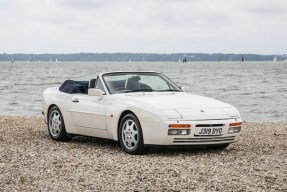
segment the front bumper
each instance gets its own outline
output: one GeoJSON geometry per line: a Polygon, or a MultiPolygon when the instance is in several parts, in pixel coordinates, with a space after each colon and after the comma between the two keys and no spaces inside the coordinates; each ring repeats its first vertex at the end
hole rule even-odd
{"type": "Polygon", "coordinates": [[[156,145],[177,146],[199,146],[214,145],[231,143],[236,142],[239,138],[240,132],[236,133],[228,133],[230,123],[239,122],[243,121],[239,118],[235,119],[216,120],[188,121],[167,121],[158,123],[146,122],[141,121],[141,125],[143,133],[144,143],[146,145],[156,145]],[[195,130],[198,125],[202,126],[203,125],[218,125],[222,128],[222,132],[220,135],[200,136],[195,135],[195,130]],[[178,123],[191,124],[190,135],[168,135],[169,124],[175,124],[178,123]]]}

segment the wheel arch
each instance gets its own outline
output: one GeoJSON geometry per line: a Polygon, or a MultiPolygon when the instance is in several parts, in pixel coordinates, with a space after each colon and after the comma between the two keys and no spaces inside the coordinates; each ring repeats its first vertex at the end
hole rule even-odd
{"type": "Polygon", "coordinates": [[[147,152],[147,148],[145,148],[144,143],[144,139],[141,127],[141,125],[140,121],[138,117],[133,111],[129,110],[126,110],[122,112],[118,121],[118,127],[117,132],[119,145],[121,146],[122,150],[129,154],[134,155],[138,155],[143,154],[147,152]],[[134,123],[138,123],[138,131],[140,131],[136,134],[138,135],[136,141],[137,144],[132,147],[133,148],[128,148],[122,138],[121,140],[120,132],[121,128],[120,129],[121,122],[127,114],[131,114],[129,118],[130,118],[133,116],[135,116],[131,119],[138,121],[134,123]]]}
{"type": "Polygon", "coordinates": [[[52,108],[52,107],[56,106],[59,107],[55,104],[50,104],[47,108],[46,106],[44,110],[43,108],[43,113],[46,125],[47,124],[48,124],[49,113],[52,108]]]}
{"type": "Polygon", "coordinates": [[[62,113],[59,107],[55,104],[51,104],[51,106],[50,104],[47,110],[47,124],[49,132],[50,137],[54,140],[59,141],[65,141],[70,139],[72,137],[69,137],[67,132],[66,130],[64,118],[62,113]],[[50,119],[49,121],[50,116],[50,112],[55,106],[58,113],[59,113],[61,118],[60,119],[62,125],[60,129],[61,129],[61,132],[59,136],[55,137],[52,136],[50,130],[50,119]]]}
{"type": "Polygon", "coordinates": [[[117,127],[117,135],[118,139],[117,137],[118,143],[119,141],[120,136],[119,134],[120,130],[119,132],[120,128],[120,124],[124,116],[128,114],[132,114],[136,116],[135,117],[139,120],[137,116],[133,111],[129,110],[124,110],[121,114],[118,120],[117,127]]]}
{"type": "Polygon", "coordinates": [[[59,108],[56,104],[51,104],[48,108],[47,112],[47,116],[48,116],[51,109],[55,106],[59,108]]]}

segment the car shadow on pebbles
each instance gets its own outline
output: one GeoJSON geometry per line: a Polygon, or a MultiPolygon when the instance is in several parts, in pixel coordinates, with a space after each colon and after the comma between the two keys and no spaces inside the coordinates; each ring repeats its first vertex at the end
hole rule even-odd
{"type": "Polygon", "coordinates": [[[106,139],[98,138],[83,136],[75,136],[68,142],[71,143],[81,146],[81,145],[86,146],[98,148],[106,148],[106,149],[119,151],[120,149],[119,144],[115,141],[106,139]]]}
{"type": "MultiPolygon", "coordinates": [[[[144,155],[147,156],[152,156],[156,155],[161,156],[166,156],[187,155],[194,155],[207,153],[216,154],[220,154],[229,152],[234,151],[236,151],[236,147],[230,147],[223,149],[200,147],[191,147],[193,148],[187,147],[180,148],[160,147],[149,147],[144,155]]],[[[110,151],[110,153],[117,153],[119,152],[124,154],[124,152],[121,148],[119,143],[116,141],[106,139],[98,138],[83,136],[74,136],[71,140],[66,142],[67,143],[75,144],[75,145],[84,147],[86,146],[95,148],[104,149],[110,151]]]]}
{"type": "Polygon", "coordinates": [[[229,153],[236,153],[237,149],[237,148],[233,146],[229,146],[228,148],[224,149],[211,148],[203,147],[193,147],[187,148],[189,147],[181,148],[168,148],[163,147],[159,148],[150,148],[147,155],[156,156],[163,156],[167,157],[172,156],[187,156],[206,155],[223,155],[229,153]]]}
{"type": "MultiPolygon", "coordinates": [[[[105,151],[111,154],[116,153],[121,153],[128,156],[121,148],[119,142],[107,139],[99,138],[84,136],[73,136],[71,140],[65,141],[55,141],[50,138],[48,134],[44,134],[40,136],[42,136],[44,140],[48,140],[56,146],[63,145],[67,148],[77,148],[81,150],[85,151],[85,148],[91,148],[102,151],[105,151]]],[[[160,147],[154,147],[148,148],[144,156],[163,156],[170,157],[168,156],[186,155],[193,156],[191,155],[210,154],[220,154],[232,152],[236,152],[236,147],[230,146],[225,149],[221,149],[201,147],[191,147],[193,148],[187,147],[180,148],[164,147],[160,147]]]]}

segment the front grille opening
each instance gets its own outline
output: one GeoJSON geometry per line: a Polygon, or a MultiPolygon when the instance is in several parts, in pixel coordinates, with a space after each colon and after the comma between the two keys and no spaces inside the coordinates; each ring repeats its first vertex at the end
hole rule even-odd
{"type": "Polygon", "coordinates": [[[226,137],[218,137],[202,138],[174,138],[173,143],[201,143],[214,142],[212,143],[228,142],[233,142],[235,140],[235,136],[230,136],[226,137]]]}

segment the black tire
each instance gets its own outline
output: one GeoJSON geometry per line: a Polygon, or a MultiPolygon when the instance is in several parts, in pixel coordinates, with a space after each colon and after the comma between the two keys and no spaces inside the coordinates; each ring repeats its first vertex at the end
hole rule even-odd
{"type": "Polygon", "coordinates": [[[123,150],[124,151],[129,154],[134,155],[138,155],[146,153],[147,150],[144,146],[144,141],[141,126],[139,121],[135,115],[133,114],[126,114],[121,120],[119,130],[119,138],[120,144],[123,150]]]}
{"type": "Polygon", "coordinates": [[[60,141],[65,141],[69,139],[69,138],[66,131],[64,121],[62,114],[60,110],[57,106],[53,106],[55,107],[52,107],[48,114],[48,124],[47,122],[48,127],[48,131],[50,136],[53,140],[60,141]]]}

